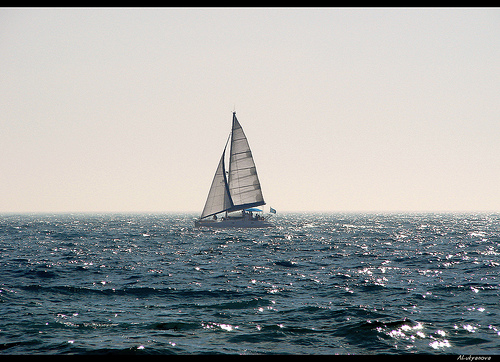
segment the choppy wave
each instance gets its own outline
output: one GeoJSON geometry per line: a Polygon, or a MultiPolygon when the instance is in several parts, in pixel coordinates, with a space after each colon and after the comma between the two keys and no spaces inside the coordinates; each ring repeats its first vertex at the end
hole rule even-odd
{"type": "Polygon", "coordinates": [[[1,215],[0,220],[0,354],[389,354],[497,354],[500,346],[499,299],[500,251],[500,214],[288,214],[275,216],[276,228],[245,230],[214,230],[193,228],[193,215],[75,215],[1,215]]]}

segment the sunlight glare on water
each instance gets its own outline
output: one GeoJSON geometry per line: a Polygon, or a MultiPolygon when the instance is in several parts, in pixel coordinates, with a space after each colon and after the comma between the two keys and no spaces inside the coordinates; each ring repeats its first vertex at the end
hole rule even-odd
{"type": "Polygon", "coordinates": [[[191,354],[215,353],[232,354],[390,354],[413,353],[444,354],[498,354],[500,331],[498,308],[500,260],[500,214],[301,214],[274,215],[275,228],[213,230],[193,227],[194,214],[110,214],[2,215],[0,219],[0,299],[4,317],[0,322],[0,354],[83,354],[90,353],[191,354]]]}

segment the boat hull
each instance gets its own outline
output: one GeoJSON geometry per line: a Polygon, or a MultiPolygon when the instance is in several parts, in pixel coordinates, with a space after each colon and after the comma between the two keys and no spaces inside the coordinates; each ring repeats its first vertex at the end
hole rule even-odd
{"type": "Polygon", "coordinates": [[[260,220],[251,220],[240,218],[242,219],[235,219],[213,220],[198,220],[200,219],[195,220],[195,227],[223,228],[260,228],[271,227],[274,225],[266,220],[258,219],[260,220]]]}

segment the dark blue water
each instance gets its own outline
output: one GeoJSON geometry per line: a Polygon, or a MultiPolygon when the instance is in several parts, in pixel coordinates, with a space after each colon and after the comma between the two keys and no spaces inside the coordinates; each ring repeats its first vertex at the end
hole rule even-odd
{"type": "Polygon", "coordinates": [[[500,214],[294,214],[276,215],[273,229],[221,230],[194,229],[192,214],[166,215],[109,215],[0,215],[0,354],[93,354],[114,353],[149,354],[380,354],[426,353],[431,354],[500,354],[500,246],[500,214]]]}

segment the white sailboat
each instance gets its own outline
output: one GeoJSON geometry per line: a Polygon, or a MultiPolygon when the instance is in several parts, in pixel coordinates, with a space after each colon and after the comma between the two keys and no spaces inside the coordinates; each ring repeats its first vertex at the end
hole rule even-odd
{"type": "Polygon", "coordinates": [[[274,225],[265,217],[260,215],[262,211],[256,207],[265,205],[255,165],[247,139],[239,122],[236,117],[236,112],[233,111],[232,130],[227,142],[216,170],[204,208],[199,219],[195,220],[195,227],[204,226],[208,227],[229,228],[233,227],[248,228],[269,227],[274,225]],[[230,138],[229,171],[225,167],[225,153],[230,138]]]}

